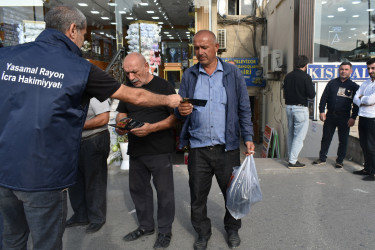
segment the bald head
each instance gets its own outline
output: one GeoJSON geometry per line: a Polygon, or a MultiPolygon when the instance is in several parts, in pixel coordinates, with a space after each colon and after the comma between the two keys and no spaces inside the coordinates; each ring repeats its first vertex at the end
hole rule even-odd
{"type": "Polygon", "coordinates": [[[201,30],[197,32],[194,37],[193,40],[200,38],[203,38],[208,40],[214,44],[218,43],[217,42],[217,41],[216,37],[214,33],[208,30],[201,30]]]}
{"type": "Polygon", "coordinates": [[[123,63],[124,65],[133,61],[137,61],[138,63],[142,64],[146,63],[146,61],[143,55],[137,52],[132,52],[131,54],[127,55],[124,59],[123,63]]]}
{"type": "Polygon", "coordinates": [[[137,52],[134,52],[126,56],[123,62],[123,68],[126,74],[126,75],[132,84],[136,87],[142,87],[142,86],[147,84],[152,80],[153,76],[153,75],[149,73],[149,66],[145,59],[143,55],[137,52]]]}

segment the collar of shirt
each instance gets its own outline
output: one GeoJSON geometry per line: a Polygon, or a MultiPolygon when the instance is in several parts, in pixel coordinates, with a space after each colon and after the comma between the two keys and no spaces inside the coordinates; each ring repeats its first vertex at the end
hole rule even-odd
{"type": "MultiPolygon", "coordinates": [[[[212,75],[216,73],[218,71],[222,71],[223,73],[223,66],[221,62],[219,62],[221,61],[217,59],[217,65],[215,70],[212,75]]],[[[205,74],[209,75],[208,74],[207,72],[206,72],[201,64],[199,64],[199,72],[205,74]]]]}

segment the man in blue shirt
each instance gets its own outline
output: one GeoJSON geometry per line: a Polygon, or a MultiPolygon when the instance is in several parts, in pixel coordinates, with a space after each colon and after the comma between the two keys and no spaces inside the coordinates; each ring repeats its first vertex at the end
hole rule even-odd
{"type": "MultiPolygon", "coordinates": [[[[206,249],[208,241],[211,235],[211,222],[207,215],[207,199],[211,186],[213,174],[215,176],[226,201],[226,190],[234,167],[240,165],[239,135],[241,134],[247,148],[246,155],[253,154],[255,146],[252,141],[253,133],[253,126],[251,120],[251,112],[249,98],[244,78],[236,66],[226,63],[216,56],[219,46],[213,33],[207,30],[201,30],[195,36],[193,41],[195,54],[199,63],[186,70],[183,76],[179,93],[182,97],[207,100],[207,104],[203,106],[194,106],[187,102],[182,102],[175,111],[176,116],[185,120],[180,137],[182,147],[190,146],[188,162],[189,180],[191,199],[191,220],[194,228],[198,234],[198,238],[194,245],[194,249],[206,249]]],[[[234,248],[240,245],[240,238],[237,232],[241,226],[241,220],[235,220],[227,209],[224,219],[225,230],[228,236],[227,240],[229,248],[234,248]]]]}

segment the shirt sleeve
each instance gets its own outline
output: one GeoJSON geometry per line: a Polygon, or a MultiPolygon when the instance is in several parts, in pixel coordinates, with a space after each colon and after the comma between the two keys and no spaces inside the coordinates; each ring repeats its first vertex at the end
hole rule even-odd
{"type": "Polygon", "coordinates": [[[120,88],[121,84],[112,77],[106,72],[102,70],[98,67],[94,65],[92,65],[89,75],[86,87],[86,92],[90,97],[94,97],[98,99],[98,100],[102,102],[109,98],[120,88]]]}
{"type": "Polygon", "coordinates": [[[107,112],[111,111],[110,110],[109,100],[108,99],[102,102],[101,102],[95,98],[92,98],[90,101],[90,105],[91,105],[95,115],[98,115],[107,112]]]}
{"type": "Polygon", "coordinates": [[[125,102],[121,101],[120,101],[117,107],[116,111],[118,111],[120,113],[128,113],[128,110],[125,102]]]}
{"type": "Polygon", "coordinates": [[[363,89],[366,84],[367,83],[363,83],[359,88],[356,93],[353,99],[353,103],[357,105],[359,108],[361,104],[361,99],[358,97],[362,95],[363,89]]]}

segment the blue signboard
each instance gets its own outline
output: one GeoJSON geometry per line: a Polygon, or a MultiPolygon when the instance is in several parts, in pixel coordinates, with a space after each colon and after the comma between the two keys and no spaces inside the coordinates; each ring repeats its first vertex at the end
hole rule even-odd
{"type": "Polygon", "coordinates": [[[266,83],[265,81],[262,77],[263,73],[263,71],[261,67],[259,67],[258,58],[221,58],[222,60],[226,62],[231,60],[235,62],[237,67],[240,69],[245,79],[246,83],[247,86],[258,87],[264,87],[266,83]]]}
{"type": "MultiPolygon", "coordinates": [[[[307,73],[311,76],[313,81],[328,81],[335,78],[339,77],[339,64],[308,64],[307,71],[307,73]]],[[[363,65],[353,65],[353,71],[351,76],[351,80],[356,81],[364,81],[368,79],[369,77],[366,63],[363,63],[363,65]]]]}

